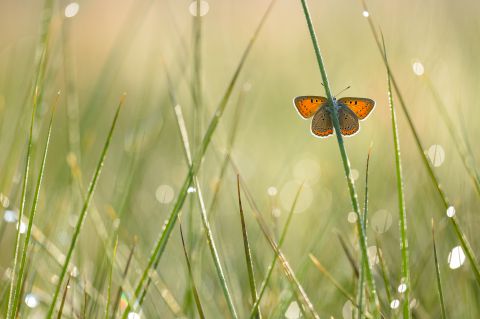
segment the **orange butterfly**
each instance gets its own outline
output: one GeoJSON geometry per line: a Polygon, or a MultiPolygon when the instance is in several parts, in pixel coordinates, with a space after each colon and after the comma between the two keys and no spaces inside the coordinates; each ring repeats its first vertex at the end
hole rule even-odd
{"type": "MultiPolygon", "coordinates": [[[[317,137],[326,137],[333,134],[333,127],[328,106],[328,102],[327,98],[319,96],[299,96],[294,99],[294,105],[301,116],[305,119],[307,119],[313,116],[311,127],[312,134],[317,137]]],[[[337,112],[342,135],[349,136],[353,135],[359,131],[359,120],[365,119],[371,112],[375,105],[375,101],[368,98],[346,97],[338,99],[334,98],[335,105],[337,112]]]]}

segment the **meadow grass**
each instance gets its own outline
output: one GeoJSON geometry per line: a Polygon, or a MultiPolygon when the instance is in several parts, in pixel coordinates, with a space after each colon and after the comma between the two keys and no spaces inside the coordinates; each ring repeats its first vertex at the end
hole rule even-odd
{"type": "MultiPolygon", "coordinates": [[[[5,11],[20,17],[37,36],[22,38],[23,27],[5,31],[0,42],[0,90],[0,209],[0,318],[18,318],[306,318],[477,318],[480,314],[479,290],[480,268],[476,255],[480,182],[474,138],[480,131],[472,124],[478,114],[471,97],[477,78],[469,73],[472,66],[465,61],[467,78],[457,89],[452,84],[459,76],[451,66],[446,86],[440,61],[469,60],[464,45],[471,42],[470,52],[480,49],[470,40],[472,24],[462,18],[458,40],[437,56],[427,49],[439,49],[420,35],[426,27],[438,25],[430,18],[400,25],[390,9],[405,19],[407,12],[428,8],[428,4],[375,4],[371,12],[364,0],[359,8],[333,1],[319,3],[267,1],[221,2],[194,0],[188,3],[141,1],[137,3],[81,3],[72,17],[73,4],[46,0],[35,7],[20,10],[16,3],[1,3],[0,21],[8,21],[5,11]],[[353,138],[342,137],[331,84],[350,81],[355,95],[373,97],[377,102],[373,115],[361,123],[362,130],[353,138]],[[325,93],[336,137],[320,140],[309,137],[290,102],[294,95],[325,93]],[[413,80],[404,63],[414,53],[424,57],[428,71],[413,80]],[[428,154],[425,145],[442,144],[445,153],[440,160],[428,154]],[[128,90],[128,107],[123,107],[125,95],[115,109],[112,101],[128,90]],[[407,42],[404,37],[410,25],[419,29],[407,42]],[[467,97],[452,107],[456,89],[467,97]],[[382,59],[374,62],[369,55],[378,51],[382,59]],[[354,185],[364,176],[364,188],[354,185]],[[376,17],[384,34],[377,31],[376,17]],[[103,26],[96,25],[101,13],[103,26]],[[396,116],[399,105],[404,116],[396,116]]],[[[439,3],[435,16],[446,10],[453,21],[460,21],[456,9],[471,18],[478,4],[468,10],[439,3]]],[[[428,28],[428,36],[449,38],[443,29],[428,28]]]]}

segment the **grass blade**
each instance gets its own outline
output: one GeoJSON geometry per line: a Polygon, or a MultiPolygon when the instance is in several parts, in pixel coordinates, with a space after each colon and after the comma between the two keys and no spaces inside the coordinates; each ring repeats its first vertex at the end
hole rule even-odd
{"type": "MultiPolygon", "coordinates": [[[[391,76],[389,68],[387,68],[388,99],[391,113],[392,128],[395,151],[395,163],[396,169],[397,189],[398,199],[399,217],[400,221],[399,225],[400,229],[402,264],[401,266],[402,282],[406,285],[406,289],[404,293],[403,316],[405,318],[410,318],[411,314],[410,309],[410,300],[409,296],[411,288],[410,285],[409,258],[408,246],[407,223],[407,215],[406,213],[402,170],[400,154],[400,143],[398,134],[398,130],[391,86],[391,76]]],[[[382,34],[382,41],[384,57],[385,61],[388,61],[387,58],[385,43],[382,34]]]]}
{"type": "MultiPolygon", "coordinates": [[[[423,150],[424,149],[405,103],[403,96],[401,93],[392,71],[387,60],[385,60],[383,51],[373,22],[372,15],[368,10],[365,0],[361,0],[364,11],[369,12],[367,19],[373,36],[380,54],[384,63],[390,74],[392,85],[396,93],[402,109],[415,141],[417,148],[427,172],[441,199],[445,209],[447,209],[450,205],[445,193],[426,155],[423,150]]],[[[480,285],[480,266],[473,250],[466,236],[457,221],[457,216],[449,217],[457,237],[459,239],[467,257],[468,258],[477,281],[480,285]]]]}
{"type": "Polygon", "coordinates": [[[33,201],[29,217],[29,220],[26,234],[22,249],[22,254],[20,262],[20,267],[18,275],[17,284],[15,289],[14,298],[14,302],[15,306],[13,310],[15,314],[19,311],[16,309],[17,305],[20,307],[19,298],[20,292],[23,285],[24,275],[27,257],[28,247],[30,240],[32,232],[33,223],[36,213],[37,205],[43,178],[46,161],[50,140],[52,128],[53,120],[56,108],[58,104],[60,94],[58,93],[54,103],[48,129],[47,136],[45,144],[41,163],[36,185],[33,201]]]}
{"type": "MultiPolygon", "coordinates": [[[[124,270],[122,276],[122,282],[126,280],[125,279],[128,273],[131,263],[135,249],[137,240],[136,241],[135,239],[134,244],[130,250],[124,270]]],[[[116,313],[119,306],[120,301],[122,292],[122,290],[123,292],[122,285],[120,285],[117,292],[115,300],[113,304],[113,306],[112,319],[116,318],[116,313]]]]}
{"type": "Polygon", "coordinates": [[[190,260],[186,249],[185,244],[182,227],[181,222],[179,224],[182,244],[183,250],[186,260],[189,275],[192,286],[192,289],[199,316],[203,319],[205,318],[203,309],[201,305],[200,299],[198,293],[195,283],[191,266],[190,260]]]}
{"type": "Polygon", "coordinates": [[[41,91],[43,88],[43,84],[47,61],[49,31],[53,10],[53,0],[45,0],[43,8],[43,18],[42,22],[40,40],[36,50],[36,67],[35,78],[33,83],[32,92],[33,107],[32,109],[30,127],[23,178],[22,185],[22,189],[20,207],[18,219],[19,224],[15,240],[15,248],[8,302],[6,319],[12,319],[16,313],[15,309],[17,295],[18,291],[14,290],[15,284],[15,278],[19,256],[20,240],[20,224],[24,213],[28,180],[30,167],[31,153],[33,142],[33,132],[35,121],[37,107],[41,102],[41,91]]]}
{"type": "MultiPolygon", "coordinates": [[[[200,147],[193,161],[193,163],[181,188],[173,209],[172,210],[159,239],[155,243],[147,264],[136,286],[135,295],[140,296],[149,272],[151,268],[156,268],[165,249],[179,213],[187,196],[187,191],[193,181],[193,177],[197,174],[203,158],[210,143],[210,141],[226,108],[228,102],[246,60],[256,39],[274,5],[277,0],[272,0],[244,51],[230,82],[210,123],[204,136],[200,147]]],[[[126,318],[132,306],[128,305],[123,315],[124,319],[126,318]]],[[[139,306],[141,305],[140,301],[139,306]]]]}
{"type": "MultiPolygon", "coordinates": [[[[252,308],[250,315],[250,319],[253,319],[257,311],[269,281],[271,276],[278,257],[275,252],[272,260],[268,268],[266,276],[261,285],[260,291],[256,300],[252,308]]],[[[278,248],[281,248],[285,239],[287,232],[295,210],[296,205],[302,189],[303,187],[303,183],[299,188],[295,196],[290,210],[279,240],[278,243],[278,248]]]]}
{"type": "Polygon", "coordinates": [[[63,310],[67,294],[68,291],[70,287],[70,284],[71,274],[70,274],[67,280],[64,290],[60,306],[59,311],[57,317],[57,319],[61,319],[62,318],[63,310]]]}
{"type": "Polygon", "coordinates": [[[108,277],[107,299],[107,300],[105,308],[105,314],[104,319],[108,319],[109,315],[110,302],[111,298],[111,288],[113,271],[116,258],[117,249],[118,245],[118,237],[117,237],[114,243],[113,253],[112,254],[112,258],[110,262],[110,269],[108,277]]]}
{"type": "Polygon", "coordinates": [[[446,315],[445,304],[442,286],[440,274],[436,245],[435,239],[434,224],[433,217],[432,219],[432,238],[433,248],[435,267],[436,275],[437,287],[440,301],[441,309],[442,319],[446,319],[446,315]]]}
{"type": "MultiPolygon", "coordinates": [[[[257,293],[254,275],[250,246],[249,244],[244,215],[241,199],[240,186],[240,180],[237,174],[237,190],[239,205],[239,209],[241,222],[243,239],[245,254],[246,261],[249,280],[250,290],[253,304],[257,298],[257,293]]],[[[260,319],[261,315],[260,312],[257,311],[256,317],[260,319]]]]}
{"type": "Polygon", "coordinates": [[[364,226],[362,224],[362,217],[360,213],[360,209],[357,195],[353,180],[351,176],[351,170],[349,160],[344,145],[342,135],[340,131],[338,116],[333,97],[329,85],[328,79],[324,65],[323,60],[317,40],[307,4],[305,0],[301,0],[301,2],[312,41],[323,82],[329,105],[331,111],[330,113],[333,125],[335,129],[337,139],[349,190],[352,206],[357,216],[357,226],[360,237],[360,246],[363,257],[367,264],[366,273],[367,282],[375,304],[375,317],[380,317],[380,306],[372,273],[367,254],[367,240],[364,226]]]}
{"type": "Polygon", "coordinates": [[[57,286],[55,291],[48,311],[47,318],[52,318],[55,307],[56,301],[58,297],[61,285],[67,271],[75,246],[76,246],[79,234],[87,214],[88,209],[103,166],[106,155],[109,148],[114,129],[115,129],[120,110],[125,102],[125,95],[123,95],[118,106],[114,117],[110,129],[94,174],[88,189],[86,198],[75,227],[73,236],[58,280],[57,286]]]}

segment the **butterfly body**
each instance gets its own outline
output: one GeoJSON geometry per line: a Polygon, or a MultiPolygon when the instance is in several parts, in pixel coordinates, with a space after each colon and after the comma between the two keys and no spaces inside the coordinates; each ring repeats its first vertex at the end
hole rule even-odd
{"type": "MultiPolygon", "coordinates": [[[[312,117],[311,130],[312,134],[317,137],[326,137],[333,134],[333,125],[331,119],[330,110],[328,106],[328,101],[325,97],[317,96],[299,96],[294,99],[294,104],[299,114],[305,119],[312,117]]],[[[337,112],[340,128],[342,135],[349,136],[356,134],[359,130],[359,120],[365,119],[371,112],[375,105],[375,101],[367,98],[346,97],[338,99],[334,98],[334,106],[337,112]]]]}

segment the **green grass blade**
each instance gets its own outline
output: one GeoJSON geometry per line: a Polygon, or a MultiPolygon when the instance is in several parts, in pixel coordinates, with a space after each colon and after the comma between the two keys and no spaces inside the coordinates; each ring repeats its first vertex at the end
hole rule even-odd
{"type": "Polygon", "coordinates": [[[383,255],[380,242],[376,238],[376,252],[379,260],[380,268],[381,273],[384,284],[388,302],[389,304],[393,301],[392,294],[393,294],[392,290],[392,286],[390,282],[390,276],[387,264],[385,262],[383,255]]]}
{"type": "MultiPolygon", "coordinates": [[[[133,257],[136,245],[136,239],[130,250],[125,267],[122,274],[122,282],[126,280],[125,279],[128,273],[133,257]]],[[[116,313],[119,306],[120,301],[122,292],[123,291],[122,286],[123,285],[119,285],[117,293],[113,305],[113,310],[111,318],[113,319],[116,318],[116,313]]]]}
{"type": "MultiPolygon", "coordinates": [[[[400,229],[402,262],[401,268],[402,282],[406,285],[406,289],[404,293],[403,314],[403,318],[410,318],[411,314],[410,309],[410,298],[409,298],[411,287],[409,265],[408,237],[407,228],[407,218],[405,202],[402,170],[400,154],[400,143],[398,133],[398,129],[391,85],[391,77],[390,70],[387,68],[388,99],[391,113],[392,128],[395,151],[395,158],[396,174],[398,199],[399,217],[400,221],[399,225],[400,229]]],[[[384,57],[385,61],[388,61],[387,57],[385,43],[382,35],[382,41],[384,57]]]]}
{"type": "Polygon", "coordinates": [[[68,268],[75,246],[76,246],[79,234],[86,217],[88,209],[96,187],[110,144],[120,111],[124,103],[125,94],[121,99],[112,122],[112,124],[103,148],[94,174],[88,189],[86,197],[81,211],[75,227],[73,236],[63,265],[53,297],[51,301],[47,316],[47,318],[52,318],[56,303],[62,283],[68,268]]]}
{"type": "MultiPolygon", "coordinates": [[[[365,276],[365,261],[362,253],[360,257],[360,261],[358,278],[358,285],[357,289],[358,297],[357,304],[358,302],[358,319],[361,319],[362,315],[362,311],[364,303],[364,290],[365,282],[364,284],[365,276]]],[[[364,222],[363,224],[365,234],[366,232],[366,226],[368,218],[368,186],[369,168],[369,164],[371,155],[372,145],[370,145],[369,151],[367,157],[366,165],[365,182],[365,192],[364,205],[364,209],[363,218],[364,222]]]]}
{"type": "MultiPolygon", "coordinates": [[[[165,224],[165,226],[159,238],[155,243],[147,264],[136,286],[135,295],[140,296],[149,272],[151,268],[156,268],[165,249],[179,213],[187,196],[187,191],[193,180],[193,176],[197,174],[202,160],[210,143],[210,141],[226,108],[227,104],[232,93],[241,71],[256,39],[274,5],[277,0],[272,0],[249,42],[232,77],[203,138],[200,148],[193,161],[193,163],[181,188],[174,206],[165,224]]],[[[126,318],[132,305],[128,305],[123,315],[124,319],[126,318]]]]}
{"type": "MultiPolygon", "coordinates": [[[[392,71],[387,60],[385,60],[381,44],[373,23],[372,15],[368,10],[365,0],[361,0],[365,11],[369,12],[367,19],[372,33],[383,61],[390,74],[392,85],[396,93],[402,109],[415,141],[417,148],[427,172],[441,199],[445,209],[447,209],[450,205],[445,193],[426,155],[418,134],[410,115],[403,97],[398,86],[392,71]]],[[[449,219],[454,229],[455,233],[461,244],[470,263],[476,279],[480,285],[480,266],[473,250],[466,236],[457,221],[457,217],[454,216],[449,219]]]]}
{"type": "Polygon", "coordinates": [[[30,212],[28,225],[26,234],[22,249],[22,254],[20,262],[20,270],[19,268],[17,283],[14,294],[14,307],[13,312],[17,313],[16,305],[20,306],[19,299],[21,288],[23,285],[24,275],[27,257],[28,247],[31,237],[33,224],[36,213],[38,201],[39,196],[43,178],[46,161],[47,157],[51,134],[54,115],[59,99],[59,92],[53,106],[48,129],[47,136],[45,144],[41,163],[36,185],[32,206],[30,212]]]}
{"type": "MultiPolygon", "coordinates": [[[[245,222],[243,209],[241,200],[240,183],[239,177],[237,174],[237,192],[239,204],[239,208],[241,223],[243,240],[245,253],[246,262],[249,280],[250,290],[251,295],[253,304],[256,302],[257,296],[257,292],[255,280],[251,255],[251,251],[248,239],[248,236],[245,222]]],[[[261,316],[260,312],[257,311],[256,318],[260,318],[261,316]]]]}
{"type": "Polygon", "coordinates": [[[363,225],[356,191],[353,180],[351,176],[351,170],[349,161],[343,141],[342,135],[340,131],[337,111],[335,107],[335,103],[330,89],[328,79],[320,50],[315,33],[309,10],[307,5],[306,0],[301,0],[301,2],[312,41],[320,71],[331,112],[331,118],[335,130],[346,178],[349,190],[352,206],[357,216],[357,226],[360,237],[360,247],[365,260],[367,261],[366,274],[367,282],[375,304],[375,316],[380,317],[380,306],[372,273],[367,254],[367,240],[363,225]]]}
{"type": "Polygon", "coordinates": [[[107,300],[106,302],[105,309],[105,314],[103,318],[108,319],[109,315],[110,304],[111,298],[111,292],[112,278],[114,266],[116,258],[116,256],[118,245],[118,237],[117,237],[114,243],[113,253],[112,254],[112,258],[110,262],[110,268],[108,276],[107,300]]]}
{"type": "MultiPolygon", "coordinates": [[[[295,288],[294,293],[299,301],[307,308],[313,318],[317,319],[320,318],[308,296],[296,276],[288,261],[274,240],[262,215],[246,186],[245,182],[241,179],[241,185],[254,216],[259,225],[262,232],[270,246],[277,256],[284,272],[291,285],[295,288]]],[[[232,160],[231,163],[234,167],[237,174],[239,175],[238,170],[232,160]]]]}
{"type": "Polygon", "coordinates": [[[18,263],[20,244],[20,224],[24,213],[28,180],[30,167],[31,153],[33,142],[33,130],[35,121],[37,106],[41,104],[41,99],[40,95],[43,88],[44,77],[47,61],[47,52],[49,35],[49,31],[53,10],[53,0],[45,0],[43,8],[43,18],[41,28],[42,28],[40,38],[35,57],[36,67],[35,77],[32,89],[32,96],[33,104],[28,141],[26,157],[22,185],[22,189],[20,207],[18,219],[19,226],[17,232],[15,240],[15,248],[8,302],[6,319],[12,319],[16,313],[15,308],[17,296],[17,292],[15,289],[16,272],[18,263]]]}
{"type": "MultiPolygon", "coordinates": [[[[275,253],[268,268],[267,273],[260,287],[261,287],[257,298],[255,301],[250,314],[250,319],[253,319],[258,310],[261,301],[274,269],[278,257],[275,253]]],[[[295,210],[296,205],[302,189],[303,189],[303,183],[299,188],[295,196],[284,226],[278,242],[278,248],[281,248],[286,237],[287,232],[295,210]]]]}
{"type": "Polygon", "coordinates": [[[439,265],[435,239],[434,224],[433,217],[432,219],[432,238],[433,248],[435,267],[436,275],[437,287],[440,301],[441,309],[442,319],[446,319],[445,301],[443,292],[439,265]]]}
{"type": "Polygon", "coordinates": [[[181,222],[179,224],[182,244],[183,250],[185,257],[188,269],[189,276],[191,281],[194,298],[200,318],[204,319],[205,317],[204,313],[200,300],[197,288],[196,287],[194,279],[190,261],[185,245],[185,244],[182,227],[181,222]]]}

